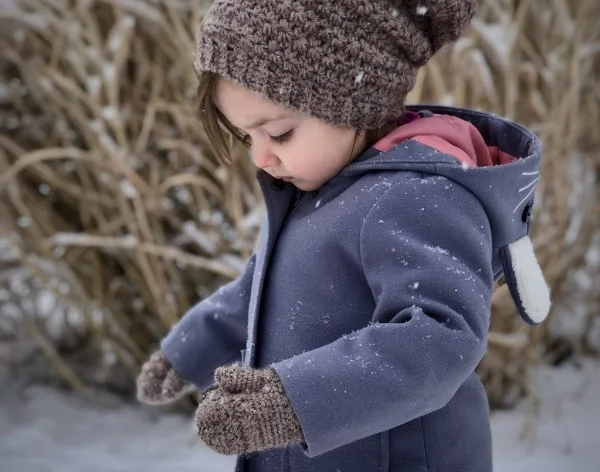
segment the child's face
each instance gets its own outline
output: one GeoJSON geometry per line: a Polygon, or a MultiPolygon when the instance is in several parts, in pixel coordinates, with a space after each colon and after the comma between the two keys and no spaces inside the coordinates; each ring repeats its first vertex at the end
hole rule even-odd
{"type": "Polygon", "coordinates": [[[228,80],[219,79],[215,93],[215,103],[219,110],[240,133],[248,137],[251,144],[251,152],[255,165],[264,170],[274,177],[290,181],[298,188],[305,191],[317,190],[349,163],[364,149],[366,139],[364,133],[331,125],[317,119],[306,117],[298,112],[267,100],[258,94],[243,88],[228,80]]]}

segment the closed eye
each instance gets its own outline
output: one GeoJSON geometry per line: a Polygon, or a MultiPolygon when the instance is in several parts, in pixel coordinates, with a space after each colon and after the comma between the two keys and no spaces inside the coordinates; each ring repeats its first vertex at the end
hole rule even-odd
{"type": "Polygon", "coordinates": [[[278,144],[282,144],[288,141],[292,138],[294,129],[292,129],[287,132],[281,135],[277,136],[271,136],[271,140],[276,143],[278,144]]]}
{"type": "MultiPolygon", "coordinates": [[[[291,130],[281,135],[277,136],[270,136],[270,139],[277,144],[283,144],[288,141],[293,137],[294,131],[292,128],[291,130]]],[[[241,135],[242,141],[246,146],[250,147],[252,143],[251,136],[247,134],[245,135],[241,135]]]]}

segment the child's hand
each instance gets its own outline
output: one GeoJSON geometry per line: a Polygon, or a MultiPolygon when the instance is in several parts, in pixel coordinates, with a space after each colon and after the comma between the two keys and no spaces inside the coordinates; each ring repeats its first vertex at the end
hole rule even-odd
{"type": "Polygon", "coordinates": [[[284,445],[302,442],[303,438],[300,425],[276,373],[273,369],[249,369],[235,365],[218,368],[215,372],[215,383],[206,392],[196,412],[196,423],[199,436],[212,449],[221,454],[230,455],[247,453],[284,445]]]}
{"type": "Polygon", "coordinates": [[[174,369],[161,351],[156,351],[142,367],[136,383],[137,385],[137,397],[139,401],[148,404],[155,405],[171,403],[184,395],[190,391],[190,384],[179,375],[174,369]]]}

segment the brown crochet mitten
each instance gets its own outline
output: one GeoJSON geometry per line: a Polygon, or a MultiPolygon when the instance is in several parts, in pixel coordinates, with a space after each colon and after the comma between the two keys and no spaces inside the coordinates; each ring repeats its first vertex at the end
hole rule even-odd
{"type": "Polygon", "coordinates": [[[199,436],[212,449],[219,453],[227,455],[242,454],[300,442],[304,440],[299,423],[275,370],[271,369],[251,369],[234,365],[218,368],[215,372],[215,384],[206,392],[196,412],[196,423],[199,436]]]}
{"type": "Polygon", "coordinates": [[[161,351],[156,351],[142,367],[136,382],[137,386],[137,396],[138,400],[146,404],[155,405],[171,403],[181,397],[193,390],[193,387],[177,373],[161,351]]]}

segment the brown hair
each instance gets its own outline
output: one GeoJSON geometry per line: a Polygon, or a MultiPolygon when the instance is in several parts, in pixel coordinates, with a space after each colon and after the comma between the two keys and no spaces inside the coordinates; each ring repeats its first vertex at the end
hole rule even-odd
{"type": "MultiPolygon", "coordinates": [[[[199,115],[209,142],[220,161],[225,164],[231,164],[231,149],[233,145],[233,138],[249,148],[250,144],[227,119],[220,111],[217,107],[214,101],[214,96],[216,85],[220,75],[210,71],[203,71],[198,74],[199,83],[197,91],[198,109],[199,115]]],[[[389,133],[399,125],[395,120],[378,129],[366,130],[366,144],[365,149],[371,146],[389,133]]]]}

